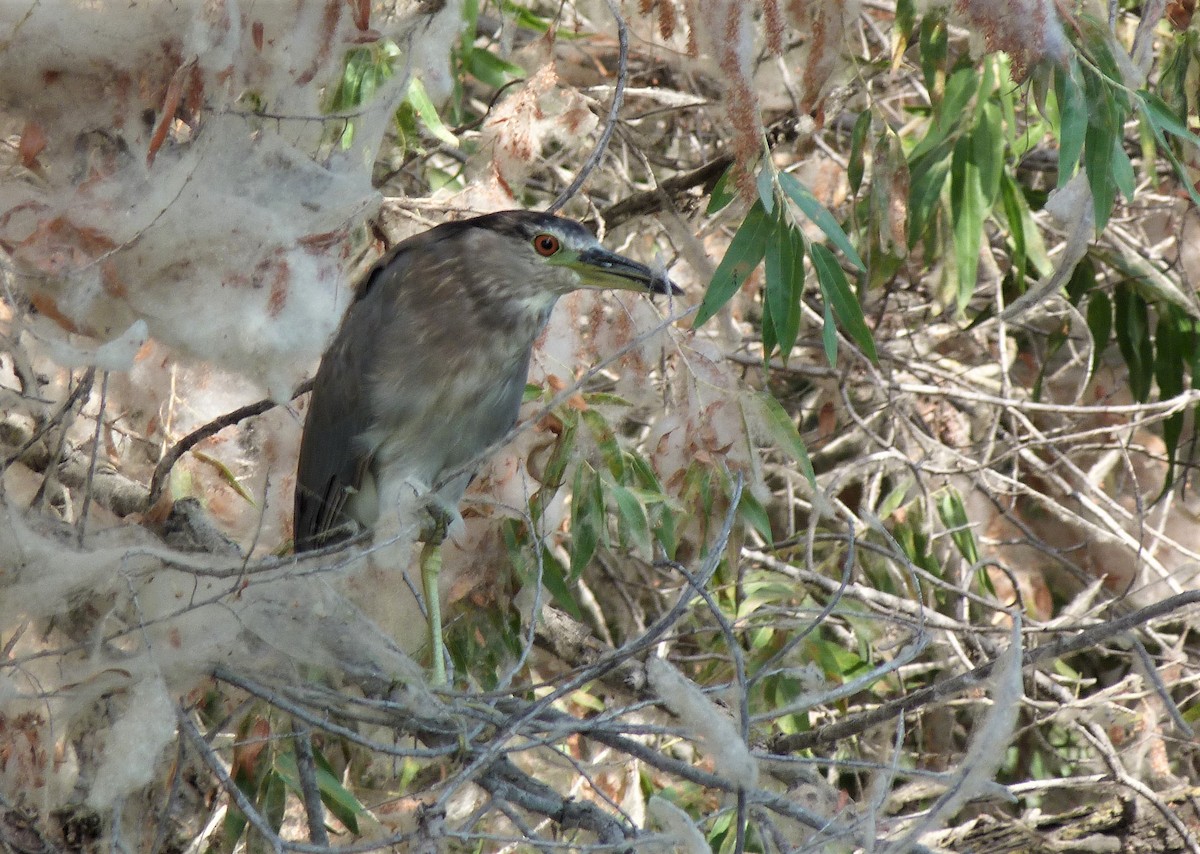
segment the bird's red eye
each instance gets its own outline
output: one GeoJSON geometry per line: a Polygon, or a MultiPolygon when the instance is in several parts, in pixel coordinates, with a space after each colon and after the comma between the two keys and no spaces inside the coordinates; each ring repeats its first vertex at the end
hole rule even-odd
{"type": "Polygon", "coordinates": [[[533,245],[538,254],[547,257],[554,255],[560,250],[561,246],[559,239],[554,235],[547,233],[540,233],[533,238],[533,245]]]}

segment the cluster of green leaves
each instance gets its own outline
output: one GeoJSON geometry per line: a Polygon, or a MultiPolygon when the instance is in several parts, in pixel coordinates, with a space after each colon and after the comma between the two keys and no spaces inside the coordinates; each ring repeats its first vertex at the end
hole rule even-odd
{"type": "MultiPolygon", "coordinates": [[[[1186,84],[1200,72],[1196,32],[1184,32],[1167,55],[1158,86],[1163,96],[1146,88],[1131,92],[1126,86],[1106,28],[1083,16],[1076,37],[1077,53],[1066,68],[1055,69],[1053,94],[1047,111],[1059,140],[1059,187],[1082,165],[1093,196],[1097,232],[1106,225],[1118,191],[1130,202],[1134,196],[1136,173],[1126,150],[1125,123],[1131,114],[1138,119],[1144,173],[1156,182],[1156,156],[1166,157],[1193,203],[1200,205],[1200,193],[1183,160],[1200,152],[1200,137],[1190,130],[1188,116],[1195,115],[1198,100],[1186,84]]],[[[1160,398],[1170,398],[1189,388],[1200,388],[1200,317],[1194,299],[1184,294],[1148,260],[1138,263],[1098,246],[1092,248],[1075,271],[1066,290],[1073,304],[1085,302],[1096,367],[1105,348],[1114,340],[1128,370],[1129,387],[1135,401],[1149,401],[1156,383],[1160,398]],[[1115,282],[1112,298],[1096,286],[1103,268],[1115,282]]],[[[1170,463],[1163,491],[1172,488],[1185,415],[1181,410],[1163,421],[1162,429],[1170,463]]]]}
{"type": "MultiPolygon", "coordinates": [[[[765,159],[757,176],[758,196],[733,238],[723,260],[717,269],[696,315],[695,325],[703,324],[725,305],[758,266],[765,263],[762,334],[765,358],[778,351],[785,359],[794,347],[801,328],[801,300],[804,295],[806,256],[813,266],[825,305],[823,342],[831,366],[837,361],[836,323],[840,323],[845,332],[872,360],[876,359],[875,346],[859,300],[833,252],[825,245],[808,241],[796,223],[801,215],[817,225],[857,271],[865,271],[864,263],[837,220],[794,175],[777,171],[765,159]]],[[[717,213],[733,199],[726,187],[728,172],[717,186],[709,206],[709,214],[717,213]]]]}
{"type": "MultiPolygon", "coordinates": [[[[386,82],[393,78],[402,53],[398,45],[389,39],[382,40],[353,48],[344,55],[342,77],[328,90],[323,107],[327,113],[351,113],[369,102],[386,82]]],[[[419,147],[422,126],[426,134],[451,147],[457,147],[458,139],[445,125],[419,77],[410,75],[404,98],[395,115],[395,124],[402,147],[406,150],[419,147]]],[[[351,148],[357,125],[352,118],[344,118],[331,132],[331,141],[344,149],[351,148]]]]}
{"type": "MultiPolygon", "coordinates": [[[[237,744],[232,765],[232,776],[235,784],[277,834],[283,825],[288,798],[301,799],[302,792],[292,738],[272,738],[270,734],[280,726],[277,713],[270,711],[265,716],[246,714],[237,731],[237,744]]],[[[322,752],[314,746],[315,777],[324,807],[352,833],[359,834],[359,817],[369,814],[364,805],[343,785],[322,752]]],[[[251,829],[246,815],[231,803],[225,817],[221,832],[206,850],[211,854],[234,852],[245,835],[245,850],[255,852],[269,849],[267,842],[251,829]]]]}
{"type": "MultiPolygon", "coordinates": [[[[1045,276],[1053,270],[1032,217],[1030,199],[1042,202],[1016,179],[1015,165],[1052,130],[1050,121],[1026,115],[1023,90],[1012,86],[1008,61],[998,54],[979,60],[965,54],[950,56],[948,24],[944,12],[936,11],[916,20],[912,2],[900,2],[897,8],[897,54],[909,43],[916,42],[922,77],[930,96],[930,105],[910,108],[914,115],[927,117],[924,134],[915,139],[902,138],[889,148],[876,146],[876,166],[908,173],[906,249],[889,248],[876,232],[893,186],[887,181],[871,182],[863,221],[872,251],[869,255],[885,277],[898,269],[905,253],[921,250],[926,268],[944,266],[952,272],[947,293],[938,295],[962,311],[975,294],[980,248],[990,226],[1003,234],[1013,260],[1009,274],[1018,293],[1024,290],[1027,275],[1045,276]],[[896,150],[903,152],[901,163],[896,163],[896,150]]],[[[871,282],[880,282],[881,274],[872,274],[871,282]]]]}

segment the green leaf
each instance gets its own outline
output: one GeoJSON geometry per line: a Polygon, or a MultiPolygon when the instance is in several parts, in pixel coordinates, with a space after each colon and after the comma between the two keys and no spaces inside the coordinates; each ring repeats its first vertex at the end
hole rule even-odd
{"type": "Polygon", "coordinates": [[[749,489],[743,489],[738,510],[740,514],[763,539],[769,544],[773,542],[770,520],[768,513],[759,501],[754,497],[749,489]]]}
{"type": "Polygon", "coordinates": [[[986,211],[980,188],[979,171],[972,159],[974,147],[970,137],[962,137],[955,146],[952,159],[950,192],[956,267],[958,272],[957,304],[959,312],[967,305],[976,288],[979,255],[986,211]]]}
{"type": "Polygon", "coordinates": [[[579,419],[575,411],[564,407],[564,411],[561,420],[562,428],[555,445],[544,467],[540,480],[544,488],[556,489],[562,484],[567,466],[575,455],[576,439],[579,419]]]}
{"type": "Polygon", "coordinates": [[[1200,146],[1200,140],[1170,109],[1158,96],[1144,90],[1138,90],[1137,97],[1143,114],[1149,123],[1161,150],[1170,159],[1183,186],[1186,187],[1193,203],[1200,205],[1200,193],[1191,177],[1188,168],[1180,159],[1168,142],[1164,132],[1168,132],[1193,145],[1200,146]]]}
{"type": "Polygon", "coordinates": [[[467,72],[492,89],[499,89],[516,79],[522,78],[525,74],[524,69],[501,58],[487,48],[471,47],[463,53],[463,64],[467,72]]]}
{"type": "Polygon", "coordinates": [[[940,146],[917,160],[910,160],[910,186],[909,190],[907,239],[909,248],[914,247],[924,234],[939,205],[942,191],[950,168],[950,157],[953,146],[949,141],[944,141],[940,146]]]}
{"type": "Polygon", "coordinates": [[[1104,351],[1108,345],[1113,327],[1113,311],[1111,301],[1103,291],[1093,291],[1088,299],[1086,320],[1093,343],[1093,355],[1091,371],[1095,372],[1100,366],[1104,351]]]}
{"type": "Polygon", "coordinates": [[[583,620],[583,613],[573,593],[567,580],[567,572],[548,547],[542,547],[540,552],[542,560],[542,582],[556,603],[578,620],[583,620]]]}
{"type": "Polygon", "coordinates": [[[610,484],[607,489],[614,499],[617,508],[618,530],[623,544],[634,548],[644,556],[652,555],[650,530],[644,506],[632,491],[618,484],[610,484]]]}
{"type": "Polygon", "coordinates": [[[964,559],[973,566],[980,561],[977,543],[973,532],[960,494],[954,488],[948,488],[940,496],[937,504],[939,516],[943,524],[947,528],[956,547],[964,559]]]}
{"type": "Polygon", "coordinates": [[[720,308],[731,299],[741,285],[763,259],[773,223],[760,202],[755,202],[738,230],[715,273],[692,325],[698,327],[713,317],[720,308]]]}
{"type": "Polygon", "coordinates": [[[581,414],[582,420],[591,433],[605,463],[613,477],[619,482],[625,481],[624,454],[611,426],[596,409],[586,409],[581,414]]]}
{"type": "Polygon", "coordinates": [[[1073,61],[1070,70],[1058,68],[1055,73],[1055,87],[1059,116],[1058,188],[1063,187],[1073,175],[1083,149],[1088,120],[1088,107],[1082,91],[1075,79],[1074,73],[1078,73],[1078,63],[1073,61]]]}
{"type": "Polygon", "coordinates": [[[852,195],[856,195],[860,189],[864,172],[865,159],[864,155],[868,133],[871,123],[871,115],[869,110],[863,110],[859,115],[855,123],[851,137],[851,146],[847,169],[847,177],[852,195]]]}
{"type": "Polygon", "coordinates": [[[979,78],[975,67],[964,66],[952,74],[947,81],[944,94],[934,111],[934,119],[925,136],[909,154],[910,161],[916,161],[949,142],[953,143],[952,137],[956,135],[963,124],[970,116],[966,111],[966,106],[979,90],[979,78]]]}
{"type": "Polygon", "coordinates": [[[909,478],[900,482],[883,498],[875,512],[877,517],[884,520],[888,519],[896,510],[904,504],[912,489],[913,483],[909,478]]]}
{"type": "MultiPolygon", "coordinates": [[[[767,244],[765,258],[765,288],[764,309],[774,333],[774,342],[785,361],[792,349],[798,336],[801,318],[800,302],[803,292],[805,274],[803,261],[805,246],[803,235],[793,226],[784,222],[778,222],[767,244]]],[[[769,356],[772,348],[764,341],[765,355],[769,356]]]]}
{"type": "MultiPolygon", "coordinates": [[[[368,814],[366,807],[348,790],[343,786],[320,751],[314,749],[313,756],[316,767],[316,779],[322,802],[336,818],[354,834],[358,834],[359,830],[357,818],[368,814]]],[[[277,756],[275,768],[289,789],[298,794],[302,793],[294,752],[287,752],[277,756]]]]}
{"type": "Polygon", "coordinates": [[[421,121],[430,133],[445,144],[456,149],[460,145],[458,140],[442,121],[423,84],[418,77],[413,77],[410,81],[406,99],[413,107],[421,121]]]}
{"type": "Polygon", "coordinates": [[[982,106],[979,120],[971,133],[972,161],[978,172],[978,180],[984,207],[989,208],[996,202],[999,192],[1000,180],[1004,170],[1004,160],[1005,140],[999,107],[995,103],[989,102],[982,106]]]}
{"type": "Polygon", "coordinates": [[[1084,163],[1089,185],[1092,190],[1097,233],[1104,228],[1111,213],[1116,196],[1117,186],[1112,173],[1112,164],[1114,145],[1120,145],[1123,133],[1123,113],[1117,102],[1117,97],[1111,86],[1093,72],[1084,71],[1085,90],[1090,107],[1085,135],[1084,163]]]}
{"type": "Polygon", "coordinates": [[[824,351],[831,368],[836,368],[838,351],[837,340],[836,323],[830,303],[826,300],[823,311],[822,342],[824,351]]]}
{"type": "Polygon", "coordinates": [[[585,461],[577,467],[572,494],[570,529],[571,534],[570,563],[570,578],[577,578],[594,556],[605,528],[604,515],[604,501],[601,482],[597,472],[585,461]]]}
{"type": "Polygon", "coordinates": [[[836,219],[799,180],[789,173],[780,173],[779,178],[780,186],[808,219],[818,226],[838,249],[843,252],[855,267],[860,270],[866,270],[865,264],[836,219]]]}
{"type": "Polygon", "coordinates": [[[1013,268],[1018,268],[1019,282],[1023,284],[1024,268],[1027,259],[1039,276],[1050,276],[1053,272],[1054,266],[1048,256],[1043,239],[1030,210],[1029,205],[1020,187],[1006,170],[1002,175],[1001,184],[1001,197],[1004,214],[1007,221],[1010,240],[1014,248],[1013,268]]]}
{"type": "Polygon", "coordinates": [[[266,773],[262,784],[259,804],[261,813],[273,830],[278,832],[283,823],[286,806],[286,782],[274,767],[266,773]]]}
{"type": "MultiPolygon", "coordinates": [[[[1160,398],[1170,398],[1179,395],[1185,387],[1185,352],[1190,334],[1190,321],[1185,320],[1180,312],[1168,310],[1161,313],[1156,329],[1154,371],[1160,398]],[[1183,323],[1189,327],[1186,331],[1180,327],[1183,323]]],[[[1168,466],[1163,487],[1163,494],[1173,485],[1179,440],[1184,424],[1184,412],[1177,412],[1165,419],[1162,426],[1163,438],[1166,446],[1168,466]]]]}
{"type": "Polygon", "coordinates": [[[1123,140],[1117,139],[1114,143],[1111,161],[1111,169],[1115,185],[1128,202],[1132,203],[1134,198],[1136,179],[1132,163],[1123,146],[1123,140]]]}
{"type": "Polygon", "coordinates": [[[1115,289],[1115,336],[1120,350],[1128,368],[1131,393],[1138,402],[1144,402],[1148,399],[1152,384],[1153,368],[1153,351],[1149,333],[1149,321],[1146,303],[1129,284],[1122,283],[1115,289]]]}
{"type": "Polygon", "coordinates": [[[778,447],[793,458],[799,465],[802,472],[815,489],[816,485],[815,473],[807,450],[791,417],[777,400],[767,392],[753,392],[753,401],[764,426],[778,447]]]}
{"type": "Polygon", "coordinates": [[[706,216],[712,216],[724,208],[736,197],[736,192],[729,185],[735,167],[730,166],[719,178],[713,188],[706,211],[706,216]]]}
{"type": "Polygon", "coordinates": [[[948,30],[943,14],[931,13],[924,16],[921,20],[918,55],[920,57],[926,90],[934,91],[937,87],[937,78],[948,54],[948,30]]]}
{"type": "Polygon", "coordinates": [[[760,168],[756,180],[757,191],[759,199],[766,213],[771,215],[774,211],[776,182],[775,177],[775,171],[768,162],[764,162],[760,168]]]}
{"type": "Polygon", "coordinates": [[[872,362],[877,362],[878,358],[873,338],[864,318],[861,307],[834,255],[827,247],[819,244],[811,244],[810,253],[827,306],[831,306],[834,313],[844,329],[872,362]]]}

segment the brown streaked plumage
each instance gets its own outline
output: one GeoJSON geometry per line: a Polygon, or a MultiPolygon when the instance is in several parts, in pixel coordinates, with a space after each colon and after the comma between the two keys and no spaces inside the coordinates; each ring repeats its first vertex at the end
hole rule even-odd
{"type": "MultiPolygon", "coordinates": [[[[375,526],[382,511],[398,502],[406,490],[433,509],[435,518],[451,519],[482,455],[515,424],[525,384],[532,347],[559,296],[581,287],[614,288],[660,293],[679,292],[668,279],[635,262],[605,250],[580,223],[543,213],[508,211],[441,225],[397,244],[366,276],[318,370],[308,410],[297,473],[294,532],[297,552],[333,543],[375,526]]],[[[440,626],[432,626],[434,646],[440,647],[440,626]]],[[[435,545],[441,534],[427,531],[423,537],[435,545]]],[[[440,671],[440,650],[435,650],[435,678],[440,671]]],[[[422,568],[429,600],[429,573],[422,568]]]]}

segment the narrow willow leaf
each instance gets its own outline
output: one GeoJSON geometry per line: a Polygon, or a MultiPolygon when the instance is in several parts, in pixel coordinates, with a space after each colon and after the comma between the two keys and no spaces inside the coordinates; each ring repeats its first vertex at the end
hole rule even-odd
{"type": "Polygon", "coordinates": [[[744,281],[763,259],[767,242],[773,223],[759,201],[750,208],[744,221],[737,231],[715,273],[692,325],[698,327],[715,315],[718,310],[730,300],[744,281]]]}
{"type": "Polygon", "coordinates": [[[823,348],[831,368],[836,368],[838,349],[837,341],[836,322],[830,304],[826,301],[823,313],[822,340],[823,348]]]}
{"type": "Polygon", "coordinates": [[[571,614],[575,619],[583,619],[582,610],[568,583],[566,571],[548,547],[541,547],[541,581],[549,592],[556,603],[571,614]]]}
{"type": "Polygon", "coordinates": [[[1186,187],[1193,202],[1200,206],[1200,192],[1191,178],[1189,170],[1172,148],[1165,137],[1165,132],[1169,132],[1189,144],[1200,146],[1200,139],[1174,114],[1166,103],[1156,95],[1141,89],[1137,94],[1138,102],[1142,109],[1142,113],[1148,121],[1161,150],[1171,161],[1182,184],[1186,187]]]}
{"type": "MultiPolygon", "coordinates": [[[[798,338],[801,317],[800,302],[803,293],[804,277],[803,259],[805,244],[802,234],[793,226],[785,222],[778,222],[767,244],[765,258],[765,307],[770,317],[776,345],[785,361],[798,338]]],[[[771,355],[768,348],[765,355],[771,355]]]]}
{"type": "Polygon", "coordinates": [[[971,134],[972,148],[972,160],[978,171],[978,179],[984,207],[990,208],[996,202],[999,192],[1000,181],[1004,168],[1005,140],[999,105],[989,102],[982,106],[979,119],[971,134]]]}
{"type": "MultiPolygon", "coordinates": [[[[357,816],[367,816],[367,809],[353,794],[342,785],[320,752],[314,749],[314,759],[317,766],[315,775],[322,802],[336,818],[354,833],[358,833],[357,816]]],[[[294,753],[280,753],[275,760],[275,769],[289,789],[299,795],[303,792],[301,787],[294,753]]]]}
{"type": "Polygon", "coordinates": [[[843,252],[855,267],[860,270],[866,270],[865,265],[851,242],[836,219],[799,180],[789,173],[780,173],[779,178],[781,187],[808,219],[818,226],[838,249],[843,252]]]}
{"type": "Polygon", "coordinates": [[[861,306],[831,250],[821,244],[811,244],[810,253],[827,307],[831,306],[843,328],[872,362],[877,362],[877,353],[871,333],[865,322],[861,306]]]}
{"type": "Polygon", "coordinates": [[[965,112],[967,105],[977,92],[979,85],[978,75],[973,67],[963,67],[953,73],[947,81],[942,101],[936,105],[932,123],[925,136],[910,153],[910,160],[915,161],[949,142],[953,142],[952,137],[956,136],[964,121],[972,117],[965,112]]]}
{"type": "Polygon", "coordinates": [[[816,489],[815,472],[803,441],[791,417],[777,400],[767,392],[753,392],[753,398],[763,422],[771,437],[782,451],[788,454],[799,464],[801,471],[816,489]]]}
{"type": "Polygon", "coordinates": [[[452,148],[458,148],[459,142],[457,138],[446,126],[441,119],[421,80],[417,77],[411,77],[407,95],[407,99],[412,105],[421,121],[434,137],[452,148]]]}
{"type": "Polygon", "coordinates": [[[724,208],[735,198],[737,194],[729,186],[734,167],[730,166],[718,179],[712,190],[706,212],[706,216],[712,216],[724,208]]]}
{"type": "Polygon", "coordinates": [[[632,491],[616,483],[607,486],[616,504],[618,519],[618,527],[623,545],[635,548],[642,556],[649,557],[651,553],[651,539],[648,521],[644,506],[632,491]]]}
{"type": "Polygon", "coordinates": [[[979,553],[977,543],[973,532],[960,494],[955,489],[947,489],[940,497],[937,504],[939,516],[943,524],[949,530],[951,538],[959,552],[968,563],[973,566],[979,562],[979,553]]]}
{"type": "Polygon", "coordinates": [[[851,137],[851,146],[847,169],[847,177],[852,195],[856,195],[860,189],[864,172],[865,151],[867,136],[871,123],[871,115],[869,110],[863,110],[859,115],[855,123],[851,137]]]}
{"type": "Polygon", "coordinates": [[[907,238],[909,249],[913,248],[926,232],[928,225],[939,205],[943,188],[950,169],[951,143],[948,141],[918,160],[910,160],[910,177],[907,238]]]}
{"type": "MultiPolygon", "coordinates": [[[[1161,312],[1156,329],[1155,343],[1154,371],[1160,398],[1170,398],[1179,395],[1185,387],[1185,352],[1190,331],[1190,319],[1185,319],[1181,312],[1169,310],[1161,312]],[[1181,323],[1189,326],[1187,331],[1181,329],[1181,323]]],[[[1166,446],[1168,467],[1163,488],[1164,492],[1170,489],[1174,479],[1178,445],[1183,426],[1183,412],[1178,412],[1168,417],[1162,424],[1163,439],[1166,446]]]]}
{"type": "Polygon", "coordinates": [[[1114,143],[1111,161],[1113,178],[1115,184],[1127,201],[1132,203],[1134,198],[1136,179],[1133,166],[1127,153],[1125,152],[1122,139],[1116,139],[1114,143]]]}
{"type": "Polygon", "coordinates": [[[1074,74],[1078,72],[1078,65],[1074,61],[1070,70],[1057,69],[1055,73],[1055,85],[1059,114],[1058,188],[1063,187],[1073,175],[1083,149],[1085,133],[1088,123],[1088,107],[1082,91],[1075,79],[1074,74]]]}
{"type": "Polygon", "coordinates": [[[769,515],[763,506],[753,495],[750,490],[746,489],[742,492],[738,510],[742,518],[747,521],[750,525],[769,545],[773,540],[769,515]]]}
{"type": "Polygon", "coordinates": [[[571,519],[570,523],[571,541],[569,573],[571,578],[577,578],[593,557],[599,544],[604,525],[604,501],[600,478],[590,464],[583,462],[577,467],[571,499],[571,519]]]}
{"type": "Polygon", "coordinates": [[[921,22],[918,54],[920,58],[926,90],[936,90],[938,74],[945,62],[948,52],[948,29],[943,14],[932,13],[923,16],[921,22]]]}
{"type": "Polygon", "coordinates": [[[1012,257],[1011,268],[1015,274],[1018,293],[1024,293],[1025,287],[1027,253],[1025,221],[1020,206],[1021,191],[1008,176],[1003,175],[1000,186],[1000,198],[1007,227],[1007,239],[1012,257]]]}
{"type": "Polygon", "coordinates": [[[970,137],[961,137],[956,145],[953,153],[950,177],[951,215],[955,252],[955,260],[958,273],[957,305],[960,312],[966,305],[975,291],[980,248],[983,232],[985,208],[980,187],[979,171],[972,158],[974,148],[970,137]]]}
{"type": "Polygon", "coordinates": [[[1112,154],[1114,145],[1119,145],[1123,134],[1123,117],[1119,108],[1112,88],[1093,72],[1084,72],[1086,94],[1090,105],[1083,158],[1089,185],[1092,190],[1097,233],[1103,230],[1111,213],[1117,191],[1117,186],[1112,173],[1112,154]]]}
{"type": "Polygon", "coordinates": [[[1113,312],[1111,300],[1103,291],[1093,291],[1088,298],[1086,319],[1093,345],[1093,355],[1091,369],[1093,373],[1099,368],[1103,354],[1109,343],[1113,325],[1113,312]]]}
{"type": "Polygon", "coordinates": [[[1015,234],[1019,230],[1023,238],[1022,252],[1039,276],[1047,277],[1053,274],[1054,266],[1049,257],[1040,233],[1022,189],[1006,170],[1001,177],[1001,197],[1011,239],[1015,240],[1015,234]]]}
{"type": "Polygon", "coordinates": [[[257,506],[250,492],[243,486],[230,468],[220,460],[202,451],[192,449],[190,453],[195,458],[209,465],[215,469],[220,479],[228,485],[244,500],[252,506],[257,506]]]}
{"type": "Polygon", "coordinates": [[[624,460],[624,455],[612,427],[596,409],[586,409],[581,414],[582,420],[588,428],[612,476],[619,481],[624,481],[625,477],[624,460]]]}
{"type": "Polygon", "coordinates": [[[774,169],[768,163],[764,163],[759,170],[756,180],[756,185],[759,199],[766,213],[771,215],[774,211],[776,182],[774,169]]]}
{"type": "Polygon", "coordinates": [[[484,48],[471,47],[463,53],[463,62],[468,73],[495,90],[501,88],[511,81],[525,76],[524,68],[504,60],[491,51],[484,48]]]}
{"type": "MultiPolygon", "coordinates": [[[[577,437],[578,416],[574,410],[566,409],[561,420],[562,428],[551,454],[543,469],[540,480],[543,486],[552,489],[556,489],[562,484],[567,466],[574,457],[577,437]]],[[[595,410],[585,410],[590,413],[595,410]]]]}
{"type": "Polygon", "coordinates": [[[1144,402],[1148,399],[1152,383],[1153,369],[1153,351],[1150,339],[1148,313],[1146,303],[1130,285],[1123,283],[1117,286],[1115,293],[1115,336],[1120,350],[1128,368],[1131,393],[1138,402],[1144,402]]]}

